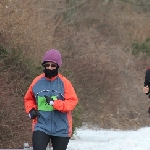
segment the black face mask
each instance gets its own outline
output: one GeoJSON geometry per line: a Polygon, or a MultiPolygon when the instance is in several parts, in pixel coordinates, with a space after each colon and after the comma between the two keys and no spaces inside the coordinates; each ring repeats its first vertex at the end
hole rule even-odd
{"type": "Polygon", "coordinates": [[[45,73],[45,77],[50,78],[54,77],[58,75],[58,66],[57,68],[52,70],[48,69],[45,68],[43,71],[45,73]]]}

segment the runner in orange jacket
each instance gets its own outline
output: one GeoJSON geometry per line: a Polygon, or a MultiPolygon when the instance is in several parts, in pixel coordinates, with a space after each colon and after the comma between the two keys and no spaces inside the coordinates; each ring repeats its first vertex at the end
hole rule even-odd
{"type": "Polygon", "coordinates": [[[36,77],[31,84],[25,95],[24,99],[25,109],[29,116],[32,120],[32,127],[33,133],[32,137],[33,149],[36,150],[46,150],[46,147],[51,139],[53,150],[66,150],[72,133],[72,116],[71,111],[74,109],[78,102],[77,96],[71,82],[62,75],[57,72],[62,63],[61,55],[58,50],[51,49],[47,51],[43,57],[42,64],[44,68],[44,73],[36,77]]]}

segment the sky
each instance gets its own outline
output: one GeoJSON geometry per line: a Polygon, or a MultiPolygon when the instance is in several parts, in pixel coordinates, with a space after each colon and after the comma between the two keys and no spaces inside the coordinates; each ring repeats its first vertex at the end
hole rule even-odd
{"type": "Polygon", "coordinates": [[[150,127],[144,127],[134,131],[130,131],[112,130],[96,129],[89,129],[85,127],[84,127],[77,129],[76,134],[74,137],[74,139],[69,142],[67,150],[150,150],[150,127]]]}

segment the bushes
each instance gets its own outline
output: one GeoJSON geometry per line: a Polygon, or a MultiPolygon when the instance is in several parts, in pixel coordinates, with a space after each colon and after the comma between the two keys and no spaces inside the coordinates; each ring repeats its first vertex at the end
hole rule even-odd
{"type": "Polygon", "coordinates": [[[143,53],[145,55],[150,56],[150,38],[147,38],[144,42],[140,43],[141,42],[134,42],[132,45],[132,54],[134,55],[138,55],[139,53],[143,53]]]}
{"type": "Polygon", "coordinates": [[[0,57],[1,59],[6,57],[7,56],[7,52],[6,48],[4,48],[0,43],[0,57]]]}
{"type": "Polygon", "coordinates": [[[83,112],[82,114],[82,109],[80,104],[78,104],[73,112],[73,134],[76,134],[76,128],[83,126],[82,125],[82,116],[83,112]]]}
{"type": "Polygon", "coordinates": [[[20,48],[16,48],[10,47],[12,48],[7,47],[7,48],[0,44],[0,53],[1,63],[3,64],[0,71],[5,71],[9,73],[11,75],[7,76],[7,81],[8,83],[12,83],[17,86],[15,87],[19,90],[16,90],[17,94],[16,92],[17,95],[20,94],[23,96],[25,93],[28,87],[33,79],[36,75],[40,74],[41,70],[42,70],[42,66],[40,67],[35,66],[33,61],[30,60],[24,56],[20,48]],[[21,93],[19,92],[22,91],[21,93]]]}

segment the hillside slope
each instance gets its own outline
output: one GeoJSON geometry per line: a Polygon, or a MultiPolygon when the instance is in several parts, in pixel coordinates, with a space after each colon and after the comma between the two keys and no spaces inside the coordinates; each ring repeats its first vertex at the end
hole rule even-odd
{"type": "MultiPolygon", "coordinates": [[[[59,49],[62,53],[63,57],[63,65],[60,72],[64,72],[73,83],[79,96],[80,102],[83,108],[83,121],[88,123],[91,126],[98,126],[102,128],[131,129],[149,125],[149,120],[147,112],[149,101],[146,95],[143,94],[142,89],[145,70],[149,65],[149,58],[143,57],[143,55],[136,57],[131,53],[131,46],[134,41],[142,42],[149,38],[150,32],[150,23],[149,19],[150,13],[146,6],[135,5],[118,0],[106,3],[102,0],[82,0],[74,2],[75,1],[65,1],[63,2],[58,0],[41,2],[36,0],[32,0],[32,2],[20,0],[16,2],[4,0],[0,5],[1,16],[0,19],[0,39],[1,43],[8,45],[13,43],[16,47],[19,45],[25,55],[39,65],[43,54],[47,50],[53,48],[59,49]]],[[[20,106],[22,107],[20,111],[24,114],[22,104],[22,97],[17,97],[20,106]]],[[[30,123],[27,119],[22,128],[28,128],[30,123]]],[[[1,74],[1,80],[6,80],[6,76],[1,74]]],[[[29,130],[25,133],[30,137],[30,132],[29,130]]],[[[17,108],[11,112],[16,114],[17,108]]],[[[15,99],[14,95],[12,95],[11,100],[15,99]]],[[[15,147],[13,144],[8,147],[15,147]]],[[[3,107],[1,113],[3,117],[3,107]]],[[[24,134],[24,130],[22,130],[21,134],[24,134]]],[[[22,137],[21,142],[25,140],[22,137]]],[[[0,147],[4,147],[4,145],[0,145],[0,147]]],[[[18,147],[21,145],[18,142],[18,147]]],[[[5,87],[1,89],[4,91],[5,87]]],[[[12,134],[15,132],[11,130],[12,134]]]]}

